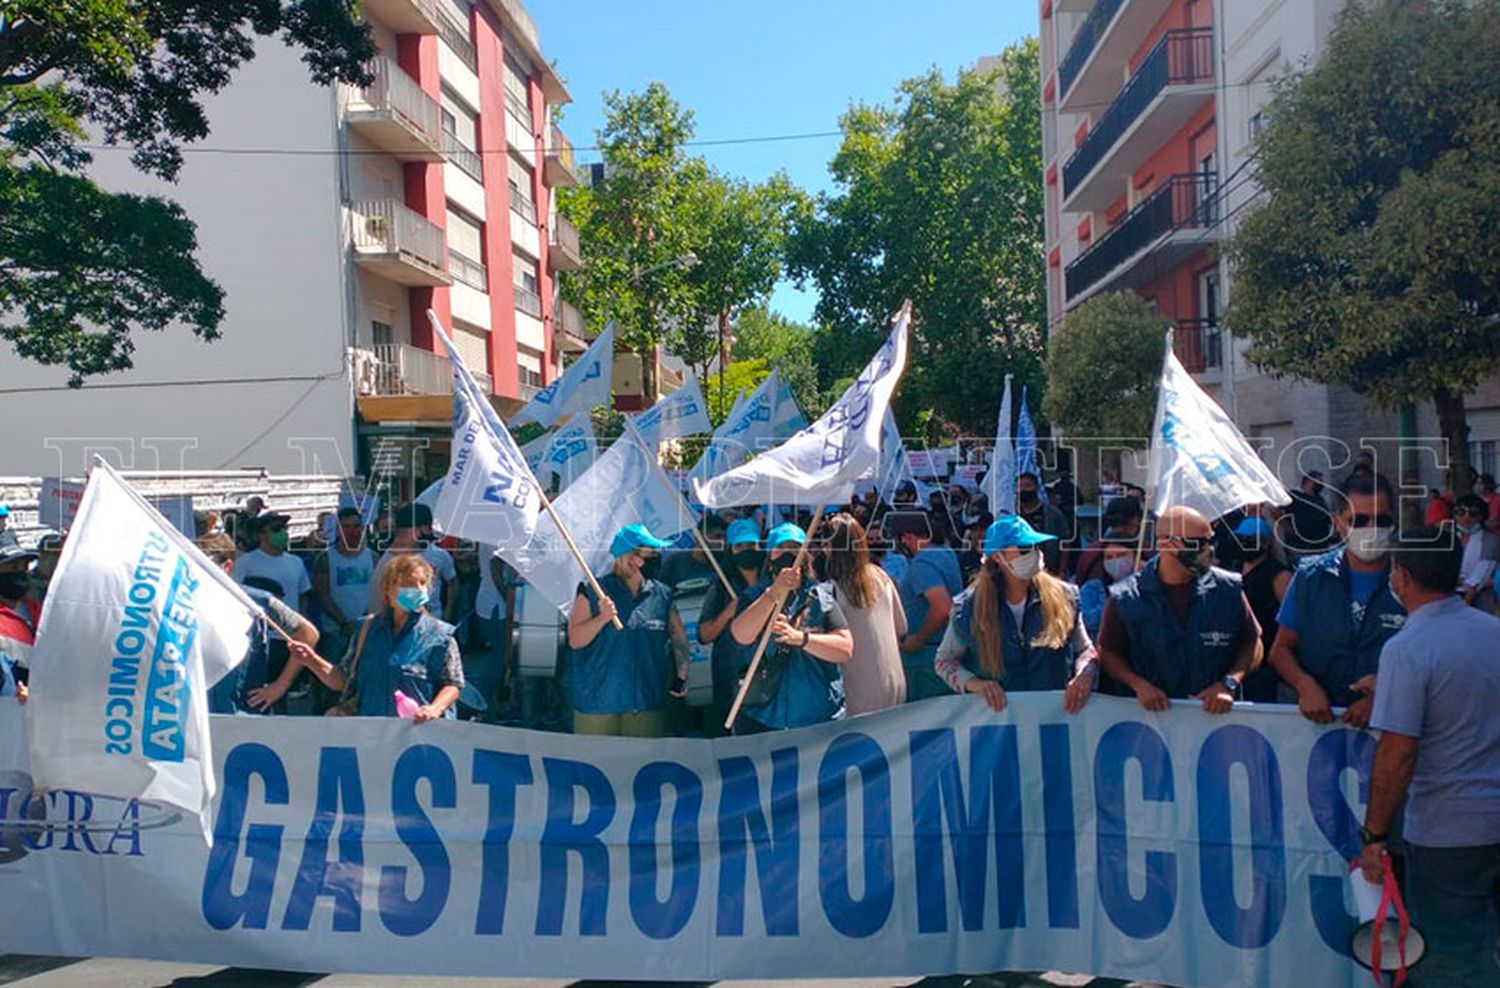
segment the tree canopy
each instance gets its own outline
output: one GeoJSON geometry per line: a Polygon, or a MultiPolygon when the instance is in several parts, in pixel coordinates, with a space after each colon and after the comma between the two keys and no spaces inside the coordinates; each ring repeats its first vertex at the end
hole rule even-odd
{"type": "Polygon", "coordinates": [[[1249,360],[1269,371],[1347,387],[1387,406],[1433,399],[1456,474],[1468,465],[1463,394],[1500,367],[1500,73],[1500,1],[1433,0],[1419,4],[1386,0],[1370,9],[1351,3],[1339,19],[1320,64],[1282,86],[1269,107],[1269,122],[1260,138],[1261,205],[1246,217],[1229,246],[1237,277],[1225,321],[1237,335],[1250,341],[1249,360]]]}
{"type": "MultiPolygon", "coordinates": [[[[736,362],[743,360],[759,360],[767,367],[779,369],[804,415],[811,421],[824,410],[824,398],[818,384],[818,372],[814,352],[814,332],[812,328],[787,319],[763,306],[753,306],[741,310],[734,327],[735,342],[733,352],[736,362]]],[[[729,390],[729,400],[733,400],[733,392],[729,390]]]]}
{"type": "Polygon", "coordinates": [[[1047,418],[1062,430],[1069,443],[1091,446],[1095,440],[1134,440],[1133,445],[1144,446],[1152,426],[1165,346],[1166,320],[1152,311],[1142,298],[1131,292],[1110,292],[1090,298],[1070,312],[1064,325],[1052,334],[1046,364],[1048,390],[1042,406],[1047,418]]]}
{"type": "Polygon", "coordinates": [[[206,137],[209,127],[201,97],[221,90],[254,52],[255,36],[278,36],[302,50],[314,82],[365,81],[374,43],[349,0],[11,0],[0,19],[0,318],[0,337],[11,342],[21,356],[70,369],[74,387],[88,376],[131,367],[134,328],[158,330],[180,321],[205,341],[217,338],[224,311],[222,290],[203,274],[195,259],[196,230],[180,207],[162,198],[104,192],[85,175],[92,154],[85,142],[90,128],[108,144],[130,145],[135,166],[162,179],[174,179],[182,168],[182,144],[206,137]]]}
{"type": "Polygon", "coordinates": [[[830,167],[838,191],[818,198],[816,213],[798,222],[790,249],[792,273],[820,290],[818,352],[821,386],[826,390],[858,371],[888,329],[888,319],[906,297],[913,301],[912,354],[899,402],[905,409],[928,408],[972,435],[992,431],[1006,372],[1041,395],[1045,286],[1038,43],[1031,38],[1006,49],[996,73],[962,72],[951,85],[936,71],[902,83],[891,106],[855,105],[842,117],[843,142],[830,167]]]}

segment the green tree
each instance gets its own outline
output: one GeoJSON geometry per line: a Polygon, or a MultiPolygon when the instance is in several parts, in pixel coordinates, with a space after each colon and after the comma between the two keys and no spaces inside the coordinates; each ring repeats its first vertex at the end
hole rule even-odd
{"type": "Polygon", "coordinates": [[[658,390],[654,354],[673,329],[695,316],[695,291],[685,259],[693,252],[693,230],[688,220],[709,173],[702,161],[688,157],[682,148],[695,132],[692,113],[682,108],[660,82],[652,82],[642,92],[623,95],[617,91],[605,95],[606,122],[597,139],[603,157],[605,180],[594,187],[569,189],[559,196],[559,208],[576,224],[588,263],[582,270],[564,277],[564,292],[596,326],[615,319],[620,341],[644,359],[644,392],[654,396],[658,390]]]}
{"type": "Polygon", "coordinates": [[[195,259],[196,229],[179,206],[162,198],[107,193],[83,174],[92,157],[85,143],[90,129],[109,144],[130,144],[135,166],[162,179],[175,179],[182,164],[181,144],[204,138],[209,129],[201,98],[226,87],[236,69],[254,55],[254,35],[275,35],[304,50],[304,61],[316,83],[365,81],[374,45],[351,0],[9,0],[0,11],[0,333],[22,357],[70,368],[73,387],[89,376],[131,367],[134,329],[159,330],[180,321],[205,341],[217,338],[224,310],[222,289],[204,275],[195,259]]]}
{"type": "Polygon", "coordinates": [[[819,199],[817,213],[797,224],[790,252],[792,273],[819,288],[817,351],[824,390],[856,372],[888,328],[888,318],[907,297],[914,307],[911,359],[901,397],[904,410],[926,407],[973,435],[991,432],[1006,372],[1040,396],[1045,300],[1038,43],[1032,38],[1006,49],[997,73],[964,72],[950,85],[936,72],[901,83],[894,106],[854,106],[842,117],[843,144],[829,167],[839,191],[819,199]]]}
{"type": "Polygon", "coordinates": [[[1467,423],[1463,395],[1500,367],[1500,78],[1500,1],[1407,3],[1387,0],[1370,10],[1352,3],[1338,21],[1321,63],[1277,92],[1260,143],[1262,203],[1241,225],[1228,249],[1237,274],[1226,323],[1250,344],[1249,359],[1264,370],[1347,387],[1387,407],[1432,399],[1450,455],[1450,478],[1467,484],[1467,423]]]}
{"type": "Polygon", "coordinates": [[[1048,390],[1043,402],[1044,415],[1072,442],[1088,447],[1095,440],[1140,440],[1134,444],[1143,447],[1152,427],[1165,345],[1166,320],[1152,311],[1144,300],[1130,291],[1096,295],[1078,306],[1050,339],[1046,365],[1048,390]]]}
{"type": "MultiPolygon", "coordinates": [[[[814,333],[812,328],[789,320],[763,306],[752,306],[741,310],[734,325],[735,342],[733,348],[735,363],[746,360],[758,360],[780,370],[801,410],[811,421],[822,411],[823,400],[818,381],[818,371],[814,351],[814,333]]],[[[731,401],[735,393],[725,384],[731,401]]]]}

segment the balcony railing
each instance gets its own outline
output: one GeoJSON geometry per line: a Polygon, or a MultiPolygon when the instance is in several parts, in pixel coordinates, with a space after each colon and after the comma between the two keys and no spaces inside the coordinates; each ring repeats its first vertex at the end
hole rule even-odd
{"type": "Polygon", "coordinates": [[[532,125],[530,109],[527,98],[508,87],[504,88],[504,97],[507,108],[529,131],[532,125]]]}
{"type": "Polygon", "coordinates": [[[448,254],[450,275],[457,281],[483,292],[488,292],[487,270],[485,265],[450,247],[448,254]]]}
{"type": "Polygon", "coordinates": [[[1177,321],[1173,335],[1174,351],[1179,360],[1190,373],[1197,374],[1222,369],[1222,330],[1216,321],[1207,319],[1191,319],[1177,321]]]}
{"type": "Polygon", "coordinates": [[[353,355],[356,385],[359,394],[379,396],[446,394],[452,391],[452,367],[448,360],[434,353],[404,344],[376,344],[372,346],[355,348],[353,355]]]}
{"type": "Polygon", "coordinates": [[[457,20],[457,11],[448,12],[449,4],[445,2],[441,4],[443,11],[436,19],[437,34],[470,70],[477,72],[477,53],[470,36],[470,27],[468,23],[460,25],[457,20]]]}
{"type": "Polygon", "coordinates": [[[549,260],[554,270],[576,270],[581,267],[581,251],[579,235],[576,227],[561,214],[553,213],[549,227],[549,260]]]}
{"type": "Polygon", "coordinates": [[[515,307],[520,311],[541,319],[541,300],[536,292],[517,283],[514,287],[515,299],[515,307]]]}
{"type": "Polygon", "coordinates": [[[432,275],[447,280],[447,254],[444,230],[393,199],[376,199],[355,202],[350,205],[353,222],[353,240],[356,250],[361,253],[391,256],[399,261],[428,270],[432,275]]]}
{"type": "Polygon", "coordinates": [[[1209,83],[1214,80],[1213,29],[1170,30],[1162,36],[1096,123],[1085,139],[1063,167],[1064,195],[1069,197],[1155,99],[1167,86],[1209,83]]]}
{"type": "Polygon", "coordinates": [[[561,300],[556,308],[557,323],[562,332],[586,344],[587,343],[585,321],[580,311],[574,305],[561,300]]]}
{"type": "Polygon", "coordinates": [[[1098,0],[1074,37],[1068,51],[1059,64],[1059,101],[1064,97],[1088,60],[1098,42],[1125,0],[1098,0]]]}
{"type": "Polygon", "coordinates": [[[1078,296],[1096,284],[1108,274],[1165,235],[1178,229],[1212,227],[1217,219],[1217,176],[1211,173],[1175,174],[1139,203],[1115,226],[1067,266],[1064,273],[1066,290],[1069,299],[1078,296]]]}
{"type": "Polygon", "coordinates": [[[535,226],[537,221],[537,215],[535,203],[517,187],[512,185],[509,190],[511,209],[530,225],[535,226]]]}
{"type": "Polygon", "coordinates": [[[463,143],[455,134],[445,131],[443,146],[445,157],[476,181],[483,182],[483,169],[481,156],[474,150],[463,143]]]}
{"type": "Polygon", "coordinates": [[[394,33],[431,34],[441,19],[438,10],[440,5],[439,0],[363,0],[361,6],[364,12],[380,22],[394,33]]]}
{"type": "Polygon", "coordinates": [[[401,121],[406,128],[434,150],[441,148],[443,136],[439,103],[423,90],[413,78],[389,59],[379,58],[370,65],[373,78],[372,83],[361,91],[361,99],[371,110],[389,114],[401,121]]]}
{"type": "Polygon", "coordinates": [[[559,128],[551,126],[548,136],[545,164],[545,176],[550,186],[579,185],[581,180],[572,145],[559,128]]]}

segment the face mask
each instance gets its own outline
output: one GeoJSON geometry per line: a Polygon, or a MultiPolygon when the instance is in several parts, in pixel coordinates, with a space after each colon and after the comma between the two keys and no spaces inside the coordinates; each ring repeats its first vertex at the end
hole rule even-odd
{"type": "Polygon", "coordinates": [[[0,574],[0,598],[11,599],[18,599],[24,596],[30,588],[30,578],[26,572],[10,572],[0,574]]]}
{"type": "Polygon", "coordinates": [[[795,562],[796,553],[788,552],[772,557],[770,561],[770,570],[773,575],[790,566],[795,562]]]}
{"type": "Polygon", "coordinates": [[[640,571],[642,576],[646,579],[654,579],[660,570],[661,564],[661,560],[660,556],[654,556],[643,559],[640,571]]]}
{"type": "Polygon", "coordinates": [[[1018,500],[1024,504],[1036,504],[1039,500],[1039,496],[1037,491],[1033,490],[1022,490],[1018,492],[1018,500]]]}
{"type": "Polygon", "coordinates": [[[1405,604],[1396,588],[1394,581],[1395,572],[1393,567],[1391,574],[1388,577],[1388,588],[1391,595],[1405,610],[1405,604]]]}
{"type": "Polygon", "coordinates": [[[1030,549],[1024,551],[1015,558],[1005,558],[1004,563],[1013,576],[1022,580],[1031,580],[1042,570],[1042,557],[1040,551],[1035,549],[1030,549]]]}
{"type": "Polygon", "coordinates": [[[1373,562],[1381,558],[1388,551],[1393,528],[1383,526],[1381,527],[1365,527],[1351,529],[1346,540],[1348,551],[1358,559],[1367,562],[1373,562]]]}
{"type": "Polygon", "coordinates": [[[289,546],[289,534],[284,530],[273,531],[269,534],[268,541],[272,547],[281,551],[286,551],[289,546]]]}
{"type": "Polygon", "coordinates": [[[736,567],[743,570],[758,570],[764,561],[765,553],[757,549],[742,549],[732,553],[731,558],[736,567]]]}
{"type": "Polygon", "coordinates": [[[1472,523],[1470,524],[1458,524],[1456,527],[1459,532],[1465,535],[1470,535],[1477,531],[1480,527],[1477,523],[1472,523]]]}
{"type": "Polygon", "coordinates": [[[1184,548],[1177,551],[1176,556],[1179,563],[1195,578],[1203,575],[1211,568],[1213,559],[1212,547],[1207,545],[1200,548],[1184,548]]]}
{"type": "Polygon", "coordinates": [[[398,590],[396,597],[396,604],[408,612],[414,612],[425,606],[430,601],[430,595],[424,587],[403,587],[398,590]]]}
{"type": "Polygon", "coordinates": [[[1104,560],[1103,565],[1105,571],[1113,582],[1124,579],[1132,573],[1134,568],[1134,560],[1128,556],[1122,556],[1104,560]]]}

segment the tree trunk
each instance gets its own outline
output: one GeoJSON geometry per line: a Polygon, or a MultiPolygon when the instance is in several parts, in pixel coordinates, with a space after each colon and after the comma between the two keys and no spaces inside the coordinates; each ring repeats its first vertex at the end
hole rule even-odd
{"type": "Polygon", "coordinates": [[[1468,440],[1469,431],[1463,394],[1444,388],[1434,391],[1433,398],[1441,436],[1447,443],[1449,464],[1447,476],[1449,489],[1457,496],[1468,493],[1471,485],[1468,440]]]}
{"type": "Polygon", "coordinates": [[[730,349],[728,341],[729,333],[729,315],[727,310],[718,313],[719,373],[718,389],[719,393],[719,406],[727,412],[725,375],[730,356],[730,349]]]}
{"type": "Polygon", "coordinates": [[[642,348],[640,355],[642,363],[642,387],[644,407],[649,407],[655,404],[659,392],[657,366],[657,347],[653,344],[642,348]]]}

